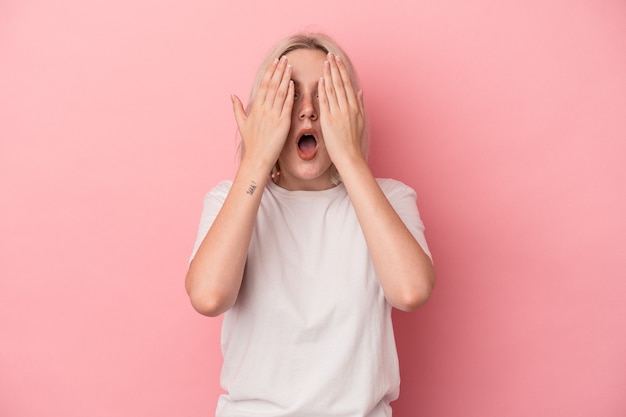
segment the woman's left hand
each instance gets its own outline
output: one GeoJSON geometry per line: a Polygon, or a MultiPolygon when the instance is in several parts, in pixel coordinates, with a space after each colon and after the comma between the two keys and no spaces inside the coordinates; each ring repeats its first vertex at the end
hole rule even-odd
{"type": "Polygon", "coordinates": [[[365,119],[363,97],[362,90],[355,94],[348,72],[342,59],[329,53],[324,64],[323,75],[319,82],[318,89],[320,112],[320,122],[325,144],[330,157],[339,170],[342,164],[343,158],[362,157],[361,147],[365,126],[365,119]]]}

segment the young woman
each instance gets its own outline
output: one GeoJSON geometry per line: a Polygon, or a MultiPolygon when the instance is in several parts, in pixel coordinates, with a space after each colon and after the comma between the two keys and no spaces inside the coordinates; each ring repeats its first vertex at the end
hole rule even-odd
{"type": "Polygon", "coordinates": [[[374,178],[366,161],[368,143],[365,109],[356,74],[346,54],[327,36],[320,34],[300,34],[282,41],[270,52],[257,77],[246,110],[238,97],[232,96],[235,117],[242,140],[242,159],[234,180],[222,182],[207,194],[194,250],[185,284],[193,307],[203,315],[216,316],[225,313],[222,330],[223,367],[221,381],[226,393],[219,398],[216,417],[283,417],[379,417],[392,415],[389,403],[399,396],[399,369],[391,319],[392,306],[404,311],[414,311],[426,301],[434,285],[434,273],[415,199],[415,191],[398,181],[374,178]]]}

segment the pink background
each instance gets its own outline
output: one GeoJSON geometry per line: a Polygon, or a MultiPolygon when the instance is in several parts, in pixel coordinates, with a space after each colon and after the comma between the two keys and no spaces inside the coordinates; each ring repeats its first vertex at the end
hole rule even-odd
{"type": "Polygon", "coordinates": [[[211,416],[219,390],[219,320],[196,315],[189,304],[182,284],[205,192],[221,179],[231,178],[236,168],[235,126],[228,94],[246,97],[256,68],[268,47],[284,35],[310,26],[328,32],[346,47],[360,71],[373,134],[371,165],[377,176],[398,178],[416,188],[438,274],[438,285],[428,305],[414,314],[395,314],[403,383],[394,415],[401,417],[590,416],[626,416],[626,4],[621,0],[571,0],[318,1],[304,4],[279,0],[254,2],[133,0],[1,1],[0,10],[0,416],[65,416],[211,416]]]}

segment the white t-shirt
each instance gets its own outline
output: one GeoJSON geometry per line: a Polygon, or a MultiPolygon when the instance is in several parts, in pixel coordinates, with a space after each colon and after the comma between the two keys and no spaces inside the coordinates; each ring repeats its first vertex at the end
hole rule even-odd
{"type": "MultiPolygon", "coordinates": [[[[343,184],[324,191],[287,191],[269,181],[263,195],[250,245],[244,278],[236,303],[225,314],[222,327],[222,351],[224,360],[220,382],[226,393],[219,398],[216,417],[391,417],[390,403],[399,396],[399,367],[391,319],[391,306],[386,302],[353,207],[343,184]]],[[[429,254],[413,190],[399,181],[378,178],[378,183],[396,211],[425,251],[429,254]]],[[[219,211],[232,185],[232,181],[223,181],[206,195],[194,255],[219,211]]]]}

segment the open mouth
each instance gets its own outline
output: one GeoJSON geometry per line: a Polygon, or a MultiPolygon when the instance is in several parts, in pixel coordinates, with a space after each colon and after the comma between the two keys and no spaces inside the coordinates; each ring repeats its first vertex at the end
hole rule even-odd
{"type": "Polygon", "coordinates": [[[298,153],[301,159],[305,160],[309,160],[314,158],[317,152],[317,140],[313,133],[305,132],[300,137],[298,141],[298,153]]]}

